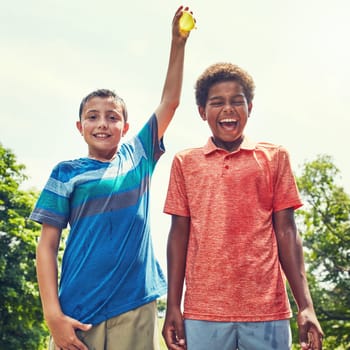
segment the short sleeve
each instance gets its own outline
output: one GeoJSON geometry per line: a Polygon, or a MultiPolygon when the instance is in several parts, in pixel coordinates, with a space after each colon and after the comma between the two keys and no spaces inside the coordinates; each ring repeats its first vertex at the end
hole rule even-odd
{"type": "Polygon", "coordinates": [[[185,182],[182,169],[182,164],[181,160],[179,156],[175,156],[172,163],[169,182],[167,194],[165,202],[164,212],[168,214],[183,216],[190,216],[190,214],[186,192],[185,182]]]}

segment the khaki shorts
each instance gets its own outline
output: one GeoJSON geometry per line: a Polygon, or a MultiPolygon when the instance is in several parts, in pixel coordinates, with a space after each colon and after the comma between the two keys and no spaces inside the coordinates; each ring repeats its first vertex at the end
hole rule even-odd
{"type": "MultiPolygon", "coordinates": [[[[157,311],[156,300],[155,301],[125,313],[94,326],[88,332],[77,331],[78,336],[90,350],[159,350],[159,343],[157,319],[157,311]]],[[[51,338],[49,350],[56,350],[51,338]]]]}

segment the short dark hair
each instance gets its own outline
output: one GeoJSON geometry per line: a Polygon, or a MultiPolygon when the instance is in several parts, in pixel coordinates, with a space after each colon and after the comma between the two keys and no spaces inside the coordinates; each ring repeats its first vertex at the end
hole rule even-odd
{"type": "Polygon", "coordinates": [[[198,106],[205,107],[207,101],[209,90],[211,86],[217,83],[225,81],[237,81],[242,87],[246,98],[248,103],[252,101],[254,97],[255,84],[251,76],[244,70],[238,66],[231,63],[217,63],[208,67],[199,77],[195,85],[195,92],[196,102],[198,106]]]}
{"type": "Polygon", "coordinates": [[[125,123],[127,121],[128,117],[127,109],[124,100],[113,91],[108,89],[99,89],[90,93],[82,99],[79,109],[79,118],[81,121],[82,114],[84,107],[89,100],[95,97],[107,98],[112,97],[118,104],[119,102],[122,107],[122,109],[125,123]]]}

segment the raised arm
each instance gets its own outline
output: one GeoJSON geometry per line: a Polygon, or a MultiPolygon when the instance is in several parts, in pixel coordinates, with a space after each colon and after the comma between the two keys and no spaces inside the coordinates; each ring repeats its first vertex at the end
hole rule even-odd
{"type": "Polygon", "coordinates": [[[158,123],[158,139],[162,138],[179,104],[182,86],[185,46],[189,33],[189,32],[180,31],[179,26],[179,20],[184,10],[188,10],[188,7],[184,8],[181,6],[176,12],[172,24],[172,37],[169,60],[167,72],[160,103],[155,112],[158,123]]]}
{"type": "Polygon", "coordinates": [[[175,350],[186,349],[185,340],[185,336],[182,313],[181,310],[181,304],[183,289],[185,274],[186,257],[190,223],[190,218],[186,217],[173,215],[168,241],[167,252],[168,278],[168,287],[167,308],[165,320],[163,328],[163,336],[169,349],[175,350]]]}
{"type": "Polygon", "coordinates": [[[43,223],[41,235],[37,248],[36,264],[38,281],[40,293],[45,319],[49,328],[55,344],[60,349],[72,348],[82,350],[88,350],[86,346],[78,339],[75,333],[76,329],[88,330],[92,326],[83,324],[63,314],[58,297],[58,279],[57,256],[61,234],[61,229],[43,223]]]}
{"type": "Polygon", "coordinates": [[[315,313],[306,277],[301,237],[298,233],[294,218],[294,210],[291,208],[279,211],[274,214],[274,227],[276,234],[279,252],[279,257],[281,265],[286,276],[298,307],[298,315],[297,319],[301,349],[305,350],[307,349],[318,350],[322,350],[322,343],[323,333],[315,313]]]}

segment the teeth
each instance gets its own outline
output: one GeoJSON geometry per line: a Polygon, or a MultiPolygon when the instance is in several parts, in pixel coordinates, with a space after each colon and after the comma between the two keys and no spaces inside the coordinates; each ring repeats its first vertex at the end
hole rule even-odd
{"type": "Polygon", "coordinates": [[[219,122],[223,123],[235,123],[238,121],[236,119],[232,119],[226,118],[228,119],[224,119],[219,122]]]}
{"type": "Polygon", "coordinates": [[[104,134],[96,134],[93,136],[100,138],[106,138],[110,135],[104,134]]]}

